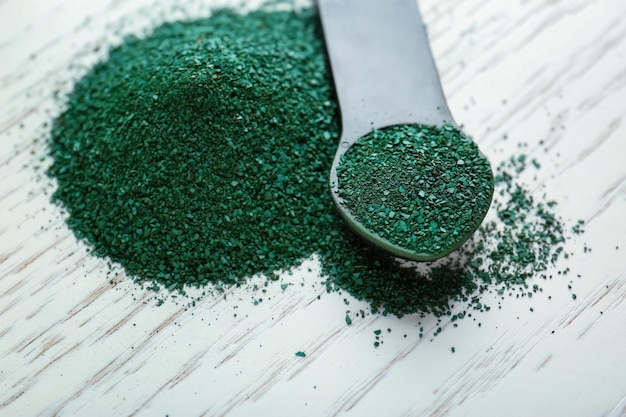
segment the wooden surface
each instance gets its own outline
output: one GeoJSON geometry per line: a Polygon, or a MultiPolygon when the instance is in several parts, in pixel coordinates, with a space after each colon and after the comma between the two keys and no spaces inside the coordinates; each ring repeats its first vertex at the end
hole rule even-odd
{"type": "Polygon", "coordinates": [[[104,52],[95,45],[119,41],[118,25],[125,31],[140,31],[156,21],[206,13],[202,1],[185,2],[185,11],[170,2],[99,0],[0,0],[0,416],[200,416],[620,416],[626,415],[626,58],[626,3],[622,0],[547,0],[525,1],[479,0],[424,0],[420,3],[453,115],[476,140],[495,165],[526,143],[525,152],[541,161],[543,168],[523,178],[535,192],[559,201],[561,215],[569,222],[586,219],[586,234],[568,241],[567,250],[577,254],[554,269],[570,268],[572,273],[541,283],[545,293],[530,299],[504,298],[502,306],[453,327],[444,321],[444,331],[435,338],[436,318],[366,316],[347,326],[344,320],[346,308],[355,311],[367,307],[344,294],[325,294],[314,258],[280,282],[293,284],[283,291],[278,282],[263,293],[244,288],[230,290],[225,297],[208,295],[191,307],[186,299],[169,298],[157,308],[154,294],[133,284],[121,271],[110,272],[105,261],[92,258],[65,227],[61,211],[48,202],[52,185],[34,167],[45,153],[45,125],[57,110],[51,96],[55,90],[67,91],[71,80],[104,52]],[[373,348],[375,329],[383,329],[383,346],[373,348]],[[420,321],[426,337],[418,339],[420,321]],[[305,359],[293,355],[302,349],[305,359]]]}

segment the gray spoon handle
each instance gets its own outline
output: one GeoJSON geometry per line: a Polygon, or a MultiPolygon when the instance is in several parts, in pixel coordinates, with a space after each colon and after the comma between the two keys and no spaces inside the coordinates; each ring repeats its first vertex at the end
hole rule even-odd
{"type": "Polygon", "coordinates": [[[317,0],[335,85],[341,111],[342,135],[339,151],[345,150],[360,137],[377,128],[406,123],[418,123],[438,126],[445,122],[453,123],[442,89],[436,67],[433,60],[424,26],[415,0],[317,0]]]}

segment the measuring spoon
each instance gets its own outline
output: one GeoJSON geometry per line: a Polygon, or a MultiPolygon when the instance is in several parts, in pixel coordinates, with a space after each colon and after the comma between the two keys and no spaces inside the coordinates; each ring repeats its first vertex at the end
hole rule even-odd
{"type": "MultiPolygon", "coordinates": [[[[355,218],[339,194],[337,168],[342,157],[358,139],[375,130],[397,125],[416,124],[431,126],[455,125],[447,104],[429,46],[425,29],[415,0],[316,0],[321,20],[334,82],[341,113],[342,131],[338,147],[330,172],[330,189],[332,198],[339,212],[353,230],[370,242],[396,256],[410,260],[429,261],[444,256],[457,248],[468,239],[475,230],[459,238],[454,244],[443,248],[434,253],[417,253],[413,250],[393,243],[370,230],[355,218]]],[[[488,208],[482,213],[473,213],[482,221],[488,208]]]]}

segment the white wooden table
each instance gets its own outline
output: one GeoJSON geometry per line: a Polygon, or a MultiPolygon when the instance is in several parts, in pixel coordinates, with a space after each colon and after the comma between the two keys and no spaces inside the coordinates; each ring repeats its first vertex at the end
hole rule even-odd
{"type": "Polygon", "coordinates": [[[346,297],[353,311],[367,307],[344,294],[325,294],[315,258],[281,282],[294,284],[283,291],[278,284],[269,286],[266,295],[243,288],[228,291],[227,297],[207,296],[191,307],[188,300],[169,298],[158,308],[152,292],[139,288],[120,271],[110,273],[105,261],[91,257],[66,228],[59,208],[48,203],[52,184],[35,168],[46,151],[42,136],[55,109],[51,94],[58,88],[66,92],[71,78],[85,69],[68,67],[88,64],[105,50],[89,54],[91,61],[81,58],[104,38],[113,43],[120,37],[113,29],[122,20],[127,31],[149,27],[151,19],[174,19],[206,10],[202,0],[184,2],[187,12],[177,11],[173,1],[153,3],[149,0],[0,0],[0,416],[252,416],[626,416],[626,82],[626,3],[622,0],[513,1],[491,0],[424,0],[420,2],[451,110],[495,164],[514,153],[521,141],[527,144],[524,150],[544,166],[526,181],[539,195],[545,193],[560,203],[559,213],[570,223],[580,218],[587,222],[585,234],[569,241],[566,249],[577,253],[554,270],[570,267],[571,274],[542,283],[544,295],[527,299],[504,298],[502,308],[478,315],[481,326],[468,319],[434,337],[435,318],[369,316],[345,325],[346,297]],[[383,329],[383,346],[373,348],[375,329],[383,329]],[[419,340],[419,320],[426,336],[419,340]],[[302,349],[305,359],[293,355],[302,349]],[[264,302],[252,304],[261,295],[264,302]]]}

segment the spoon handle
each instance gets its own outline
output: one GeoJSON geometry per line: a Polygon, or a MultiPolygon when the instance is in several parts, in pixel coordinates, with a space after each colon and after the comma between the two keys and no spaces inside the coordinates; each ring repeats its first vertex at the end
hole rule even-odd
{"type": "Polygon", "coordinates": [[[373,130],[397,124],[416,123],[439,126],[445,122],[453,123],[443,92],[429,46],[425,29],[415,0],[317,0],[336,91],[341,109],[342,135],[339,151],[346,150],[359,138],[373,130]]]}

